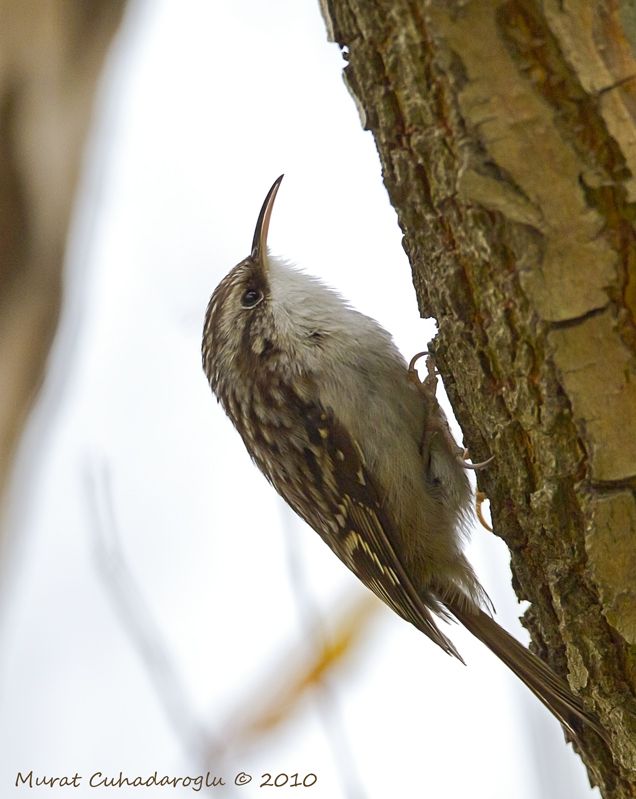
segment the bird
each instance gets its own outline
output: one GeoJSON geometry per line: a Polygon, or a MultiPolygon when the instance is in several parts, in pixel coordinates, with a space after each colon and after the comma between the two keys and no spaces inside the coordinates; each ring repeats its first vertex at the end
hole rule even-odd
{"type": "Polygon", "coordinates": [[[260,209],[249,255],[232,268],[213,291],[206,309],[201,348],[203,369],[211,388],[240,435],[253,461],[284,500],[321,538],[358,579],[397,614],[427,636],[447,654],[464,662],[457,648],[437,624],[438,619],[458,621],[500,658],[557,718],[575,742],[585,727],[605,739],[607,735],[597,718],[571,690],[566,681],[494,620],[492,605],[462,549],[472,517],[473,497],[460,449],[451,434],[447,420],[435,396],[433,371],[429,365],[429,377],[421,384],[381,324],[354,309],[341,295],[320,281],[270,253],[266,242],[273,208],[283,174],[272,185],[260,209]]]}

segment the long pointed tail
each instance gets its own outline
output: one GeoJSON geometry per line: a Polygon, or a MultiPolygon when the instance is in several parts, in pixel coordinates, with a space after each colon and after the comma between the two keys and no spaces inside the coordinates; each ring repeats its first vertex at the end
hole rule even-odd
{"type": "Polygon", "coordinates": [[[446,601],[447,607],[458,620],[476,637],[481,641],[511,669],[570,732],[576,740],[582,725],[586,725],[594,730],[602,739],[607,741],[607,735],[594,715],[585,708],[581,700],[573,694],[565,681],[556,674],[547,664],[516,640],[486,613],[478,608],[463,607],[460,601],[446,601]]]}

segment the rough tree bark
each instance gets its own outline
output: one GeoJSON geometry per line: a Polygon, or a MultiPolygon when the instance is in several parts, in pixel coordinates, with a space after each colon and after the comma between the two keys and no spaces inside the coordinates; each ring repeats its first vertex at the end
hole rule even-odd
{"type": "Polygon", "coordinates": [[[435,357],[472,456],[479,461],[494,453],[496,462],[479,476],[480,487],[489,495],[496,532],[510,547],[516,593],[533,604],[524,617],[536,651],[565,676],[597,712],[612,737],[611,751],[590,734],[581,752],[591,779],[608,799],[636,796],[636,302],[636,58],[636,10],[624,0],[321,0],[330,36],[343,47],[348,63],[344,76],[360,109],[364,126],[373,132],[381,158],[385,183],[398,213],[422,314],[438,319],[435,357]]]}
{"type": "Polygon", "coordinates": [[[125,0],[0,0],[0,499],[3,492],[22,427],[43,376],[45,362],[56,327],[60,303],[65,238],[98,76],[108,47],[121,18],[125,0]]]}

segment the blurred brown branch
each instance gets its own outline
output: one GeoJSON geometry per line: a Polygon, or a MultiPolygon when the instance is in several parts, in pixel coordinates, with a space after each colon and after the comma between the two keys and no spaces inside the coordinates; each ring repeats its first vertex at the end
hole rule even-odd
{"type": "MultiPolygon", "coordinates": [[[[308,657],[299,658],[296,645],[283,654],[277,664],[270,668],[258,687],[251,692],[252,696],[244,702],[244,712],[237,713],[235,717],[239,723],[239,727],[232,727],[231,739],[242,748],[250,745],[255,738],[268,734],[291,717],[311,690],[319,689],[325,679],[338,668],[342,668],[358,649],[370,623],[382,606],[372,594],[361,593],[354,602],[344,609],[339,608],[334,633],[324,638],[316,653],[308,657]],[[264,704],[262,697],[267,698],[264,704]]],[[[315,635],[311,630],[307,636],[311,638],[315,635]]]]}
{"type": "Polygon", "coordinates": [[[10,0],[0,0],[0,221],[0,445],[0,501],[4,493],[13,457],[27,414],[43,379],[46,358],[56,329],[61,298],[62,272],[65,241],[97,84],[106,53],[121,19],[126,0],[10,0]]]}

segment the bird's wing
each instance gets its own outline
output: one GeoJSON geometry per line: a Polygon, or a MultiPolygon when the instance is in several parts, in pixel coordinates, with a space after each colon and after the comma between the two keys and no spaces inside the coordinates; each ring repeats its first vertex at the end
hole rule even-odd
{"type": "Polygon", "coordinates": [[[271,481],[288,502],[321,536],[334,552],[364,584],[396,612],[428,636],[446,652],[463,661],[453,644],[436,626],[432,612],[415,588],[392,542],[399,538],[392,531],[392,523],[377,487],[367,468],[363,451],[332,412],[317,404],[304,405],[303,415],[306,438],[295,445],[301,450],[305,465],[302,481],[271,481]],[[291,482],[296,482],[295,487],[290,489],[291,482]]]}

